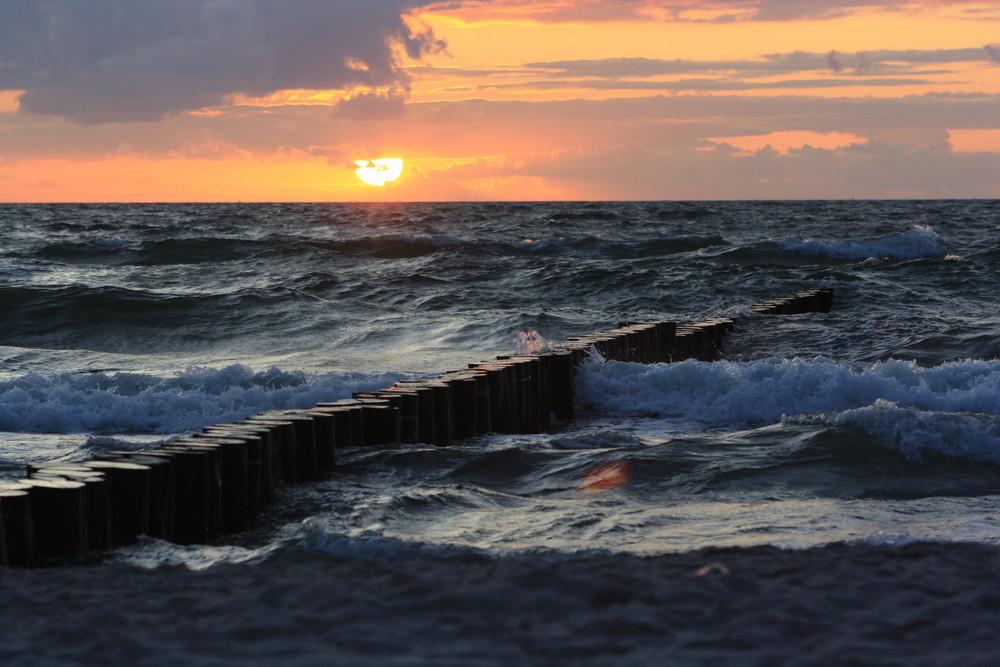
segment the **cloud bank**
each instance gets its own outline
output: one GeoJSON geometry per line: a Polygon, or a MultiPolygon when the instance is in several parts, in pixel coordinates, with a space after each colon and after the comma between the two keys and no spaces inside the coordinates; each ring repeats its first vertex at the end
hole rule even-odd
{"type": "Polygon", "coordinates": [[[918,9],[923,6],[940,6],[969,7],[971,11],[983,4],[982,0],[548,0],[544,2],[537,0],[446,0],[428,4],[429,11],[454,14],[468,21],[483,21],[498,18],[535,21],[541,23],[570,23],[612,21],[670,21],[700,23],[767,22],[790,22],[802,20],[828,20],[856,14],[866,10],[891,10],[918,9]]]}
{"type": "Polygon", "coordinates": [[[669,60],[642,58],[615,58],[595,60],[577,60],[524,63],[523,68],[548,71],[554,76],[609,78],[633,77],[637,78],[696,73],[723,73],[728,75],[763,76],[783,75],[814,71],[847,72],[858,74],[896,73],[919,71],[918,67],[966,62],[981,62],[991,64],[1000,62],[1000,45],[992,44],[977,48],[933,50],[877,50],[849,53],[834,51],[815,53],[799,51],[788,53],[765,54],[754,60],[730,60],[704,61],[681,59],[669,60]]]}
{"type": "Polygon", "coordinates": [[[401,49],[412,59],[442,49],[444,45],[429,32],[411,29],[402,16],[420,3],[408,0],[121,0],[20,0],[0,4],[0,89],[24,90],[19,104],[24,112],[61,116],[80,123],[157,120],[171,113],[217,105],[234,92],[259,96],[283,89],[316,89],[385,88],[405,91],[410,83],[395,54],[401,49]]]}

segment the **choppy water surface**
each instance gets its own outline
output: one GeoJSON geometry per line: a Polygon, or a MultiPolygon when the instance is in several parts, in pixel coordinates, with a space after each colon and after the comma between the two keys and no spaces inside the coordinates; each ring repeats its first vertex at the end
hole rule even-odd
{"type": "Polygon", "coordinates": [[[995,307],[1000,255],[1000,205],[990,201],[902,201],[894,202],[796,202],[204,205],[4,205],[0,215],[0,472],[17,478],[27,461],[84,459],[105,448],[142,447],[218,422],[277,407],[303,407],[390,385],[402,377],[438,373],[516,349],[522,332],[536,331],[548,341],[607,328],[624,319],[672,319],[682,322],[720,314],[741,318],[721,361],[649,366],[596,360],[582,369],[577,385],[580,418],[539,436],[480,436],[444,450],[422,445],[346,452],[333,480],[290,490],[275,519],[231,545],[198,550],[146,543],[126,552],[139,562],[252,560],[299,548],[349,555],[533,549],[553,555],[593,549],[658,553],[715,545],[816,545],[845,540],[888,542],[922,538],[1000,543],[1000,318],[995,307]],[[777,318],[749,314],[748,304],[818,285],[836,289],[834,312],[777,318]]]}

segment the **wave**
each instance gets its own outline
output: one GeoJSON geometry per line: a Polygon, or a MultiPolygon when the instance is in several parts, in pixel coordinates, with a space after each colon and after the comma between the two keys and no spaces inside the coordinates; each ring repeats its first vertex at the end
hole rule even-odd
{"type": "Polygon", "coordinates": [[[551,213],[547,216],[547,220],[552,221],[611,221],[620,219],[618,213],[610,210],[596,209],[595,210],[573,211],[556,211],[551,213]]]}
{"type": "Polygon", "coordinates": [[[76,264],[101,264],[147,266],[200,264],[231,261],[246,258],[273,248],[274,241],[232,239],[216,237],[184,238],[142,242],[118,236],[82,241],[63,242],[45,245],[34,252],[33,257],[54,262],[76,264]]]}
{"type": "Polygon", "coordinates": [[[728,241],[720,235],[687,235],[638,241],[611,240],[592,236],[576,237],[559,237],[555,239],[525,239],[516,243],[509,243],[499,247],[517,252],[524,251],[534,254],[549,256],[566,256],[593,259],[637,259],[664,256],[700,250],[706,248],[729,245],[728,241]]]}
{"type": "Polygon", "coordinates": [[[655,219],[661,221],[691,221],[715,215],[715,210],[704,208],[665,208],[655,210],[654,215],[655,219]]]}
{"type": "Polygon", "coordinates": [[[686,235],[637,241],[614,240],[593,236],[542,238],[527,238],[516,241],[462,239],[454,236],[410,235],[381,236],[346,240],[312,242],[313,247],[346,255],[391,259],[401,259],[431,255],[443,249],[453,249],[504,256],[525,254],[552,257],[578,257],[592,259],[620,259],[654,257],[694,251],[729,244],[722,236],[715,234],[702,235],[686,235]]]}
{"type": "Polygon", "coordinates": [[[939,236],[929,227],[918,225],[911,231],[870,239],[816,240],[773,240],[759,241],[727,248],[710,259],[738,264],[749,264],[798,265],[804,261],[834,263],[846,261],[881,260],[911,260],[927,258],[959,259],[954,255],[948,255],[939,236]]]}
{"type": "Polygon", "coordinates": [[[865,259],[892,259],[905,260],[929,257],[941,257],[946,254],[939,237],[929,226],[915,225],[912,231],[899,233],[879,238],[864,240],[851,240],[819,241],[815,240],[791,241],[773,241],[777,246],[785,251],[834,259],[860,260],[865,259]]]}
{"type": "MultiPolygon", "coordinates": [[[[846,411],[837,415],[823,417],[816,421],[837,427],[854,429],[862,432],[871,440],[888,449],[899,451],[911,459],[920,460],[929,454],[1000,464],[1000,417],[992,414],[943,412],[938,410],[924,410],[912,407],[903,407],[892,401],[879,399],[869,406],[846,411]]],[[[807,422],[815,420],[792,419],[789,422],[807,422]]]]}
{"type": "Polygon", "coordinates": [[[321,241],[310,243],[314,247],[351,256],[366,256],[385,259],[404,259],[433,254],[444,248],[460,246],[465,243],[459,239],[451,236],[414,235],[387,235],[345,240],[321,241]]]}
{"type": "Polygon", "coordinates": [[[218,292],[186,293],[178,294],[111,286],[21,287],[0,288],[0,309],[9,314],[0,324],[0,340],[5,346],[75,348],[88,346],[106,350],[108,341],[144,350],[163,349],[161,343],[185,341],[194,344],[254,335],[269,335],[280,330],[288,332],[317,324],[296,318],[303,302],[311,302],[317,299],[293,287],[277,286],[233,288],[232,284],[220,285],[218,292]]]}
{"type": "Polygon", "coordinates": [[[231,365],[221,369],[193,367],[166,377],[149,374],[125,372],[29,374],[0,382],[0,431],[39,433],[154,433],[169,434],[195,431],[208,424],[233,421],[265,410],[310,407],[318,403],[350,397],[352,392],[382,389],[405,377],[399,373],[375,374],[358,372],[314,374],[297,371],[289,372],[274,368],[256,372],[245,365],[231,365]]]}
{"type": "Polygon", "coordinates": [[[877,443],[915,457],[926,451],[955,457],[1000,462],[1000,360],[949,362],[928,369],[906,361],[888,361],[869,364],[839,363],[820,357],[809,360],[803,359],[708,363],[695,361],[650,366],[616,362],[584,364],[577,378],[576,389],[581,408],[598,415],[621,416],[683,417],[715,428],[738,429],[782,422],[799,423],[817,419],[836,427],[855,426],[870,434],[877,443]]]}
{"type": "Polygon", "coordinates": [[[730,244],[719,234],[683,235],[632,241],[586,236],[523,239],[518,241],[465,239],[449,235],[419,234],[395,234],[346,239],[305,239],[301,238],[237,239],[206,237],[139,241],[116,236],[91,240],[51,243],[34,250],[29,257],[59,264],[118,266],[150,266],[193,265],[232,262],[257,257],[273,257],[300,256],[318,251],[354,257],[384,259],[403,259],[429,256],[447,248],[505,256],[523,254],[559,257],[566,256],[593,259],[622,259],[666,256],[730,244]]]}

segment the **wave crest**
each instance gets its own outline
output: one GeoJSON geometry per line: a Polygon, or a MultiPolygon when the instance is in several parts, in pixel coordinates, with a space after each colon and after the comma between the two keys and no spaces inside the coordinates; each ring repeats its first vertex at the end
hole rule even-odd
{"type": "Polygon", "coordinates": [[[208,424],[232,421],[269,409],[306,408],[321,402],[350,397],[352,392],[381,389],[406,376],[402,374],[334,373],[312,374],[299,371],[289,372],[274,368],[256,372],[247,366],[235,364],[221,369],[194,367],[167,377],[138,373],[86,373],[30,374],[0,382],[0,431],[39,433],[152,433],[169,434],[195,431],[208,424]]]}
{"type": "Polygon", "coordinates": [[[752,362],[702,362],[690,360],[673,364],[647,365],[615,362],[586,364],[578,375],[576,388],[581,407],[599,414],[666,417],[681,416],[714,426],[734,428],[775,423],[785,415],[839,413],[876,404],[881,399],[902,406],[925,410],[978,413],[1000,416],[1000,360],[952,362],[925,369],[912,362],[890,361],[867,364],[838,363],[822,357],[812,359],[768,360],[752,362]]]}
{"type": "Polygon", "coordinates": [[[774,241],[783,250],[799,253],[836,259],[858,260],[867,259],[884,259],[888,258],[904,260],[928,257],[943,257],[946,253],[941,244],[941,239],[929,226],[915,225],[912,231],[895,234],[880,238],[865,240],[855,240],[819,241],[813,240],[795,241],[774,241]]]}

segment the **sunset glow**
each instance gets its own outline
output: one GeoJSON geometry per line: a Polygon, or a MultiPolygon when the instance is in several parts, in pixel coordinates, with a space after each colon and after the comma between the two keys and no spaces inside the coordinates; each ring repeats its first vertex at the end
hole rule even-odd
{"type": "Polygon", "coordinates": [[[356,160],[355,163],[358,167],[356,170],[358,177],[367,184],[380,187],[389,182],[395,181],[399,177],[402,172],[403,166],[403,160],[398,158],[382,158],[373,160],[356,160]]]}
{"type": "Polygon", "coordinates": [[[225,13],[207,0],[176,6],[176,23],[156,29],[140,4],[113,1],[87,11],[69,0],[28,0],[6,21],[11,36],[0,43],[0,201],[454,200],[855,198],[1000,196],[1000,11],[995,3],[969,1],[829,3],[762,0],[714,1],[468,0],[444,3],[394,0],[375,6],[303,5],[280,20],[246,2],[225,13]],[[118,3],[147,34],[108,33],[118,3]],[[357,156],[406,154],[405,176],[393,166],[357,156]]]}

